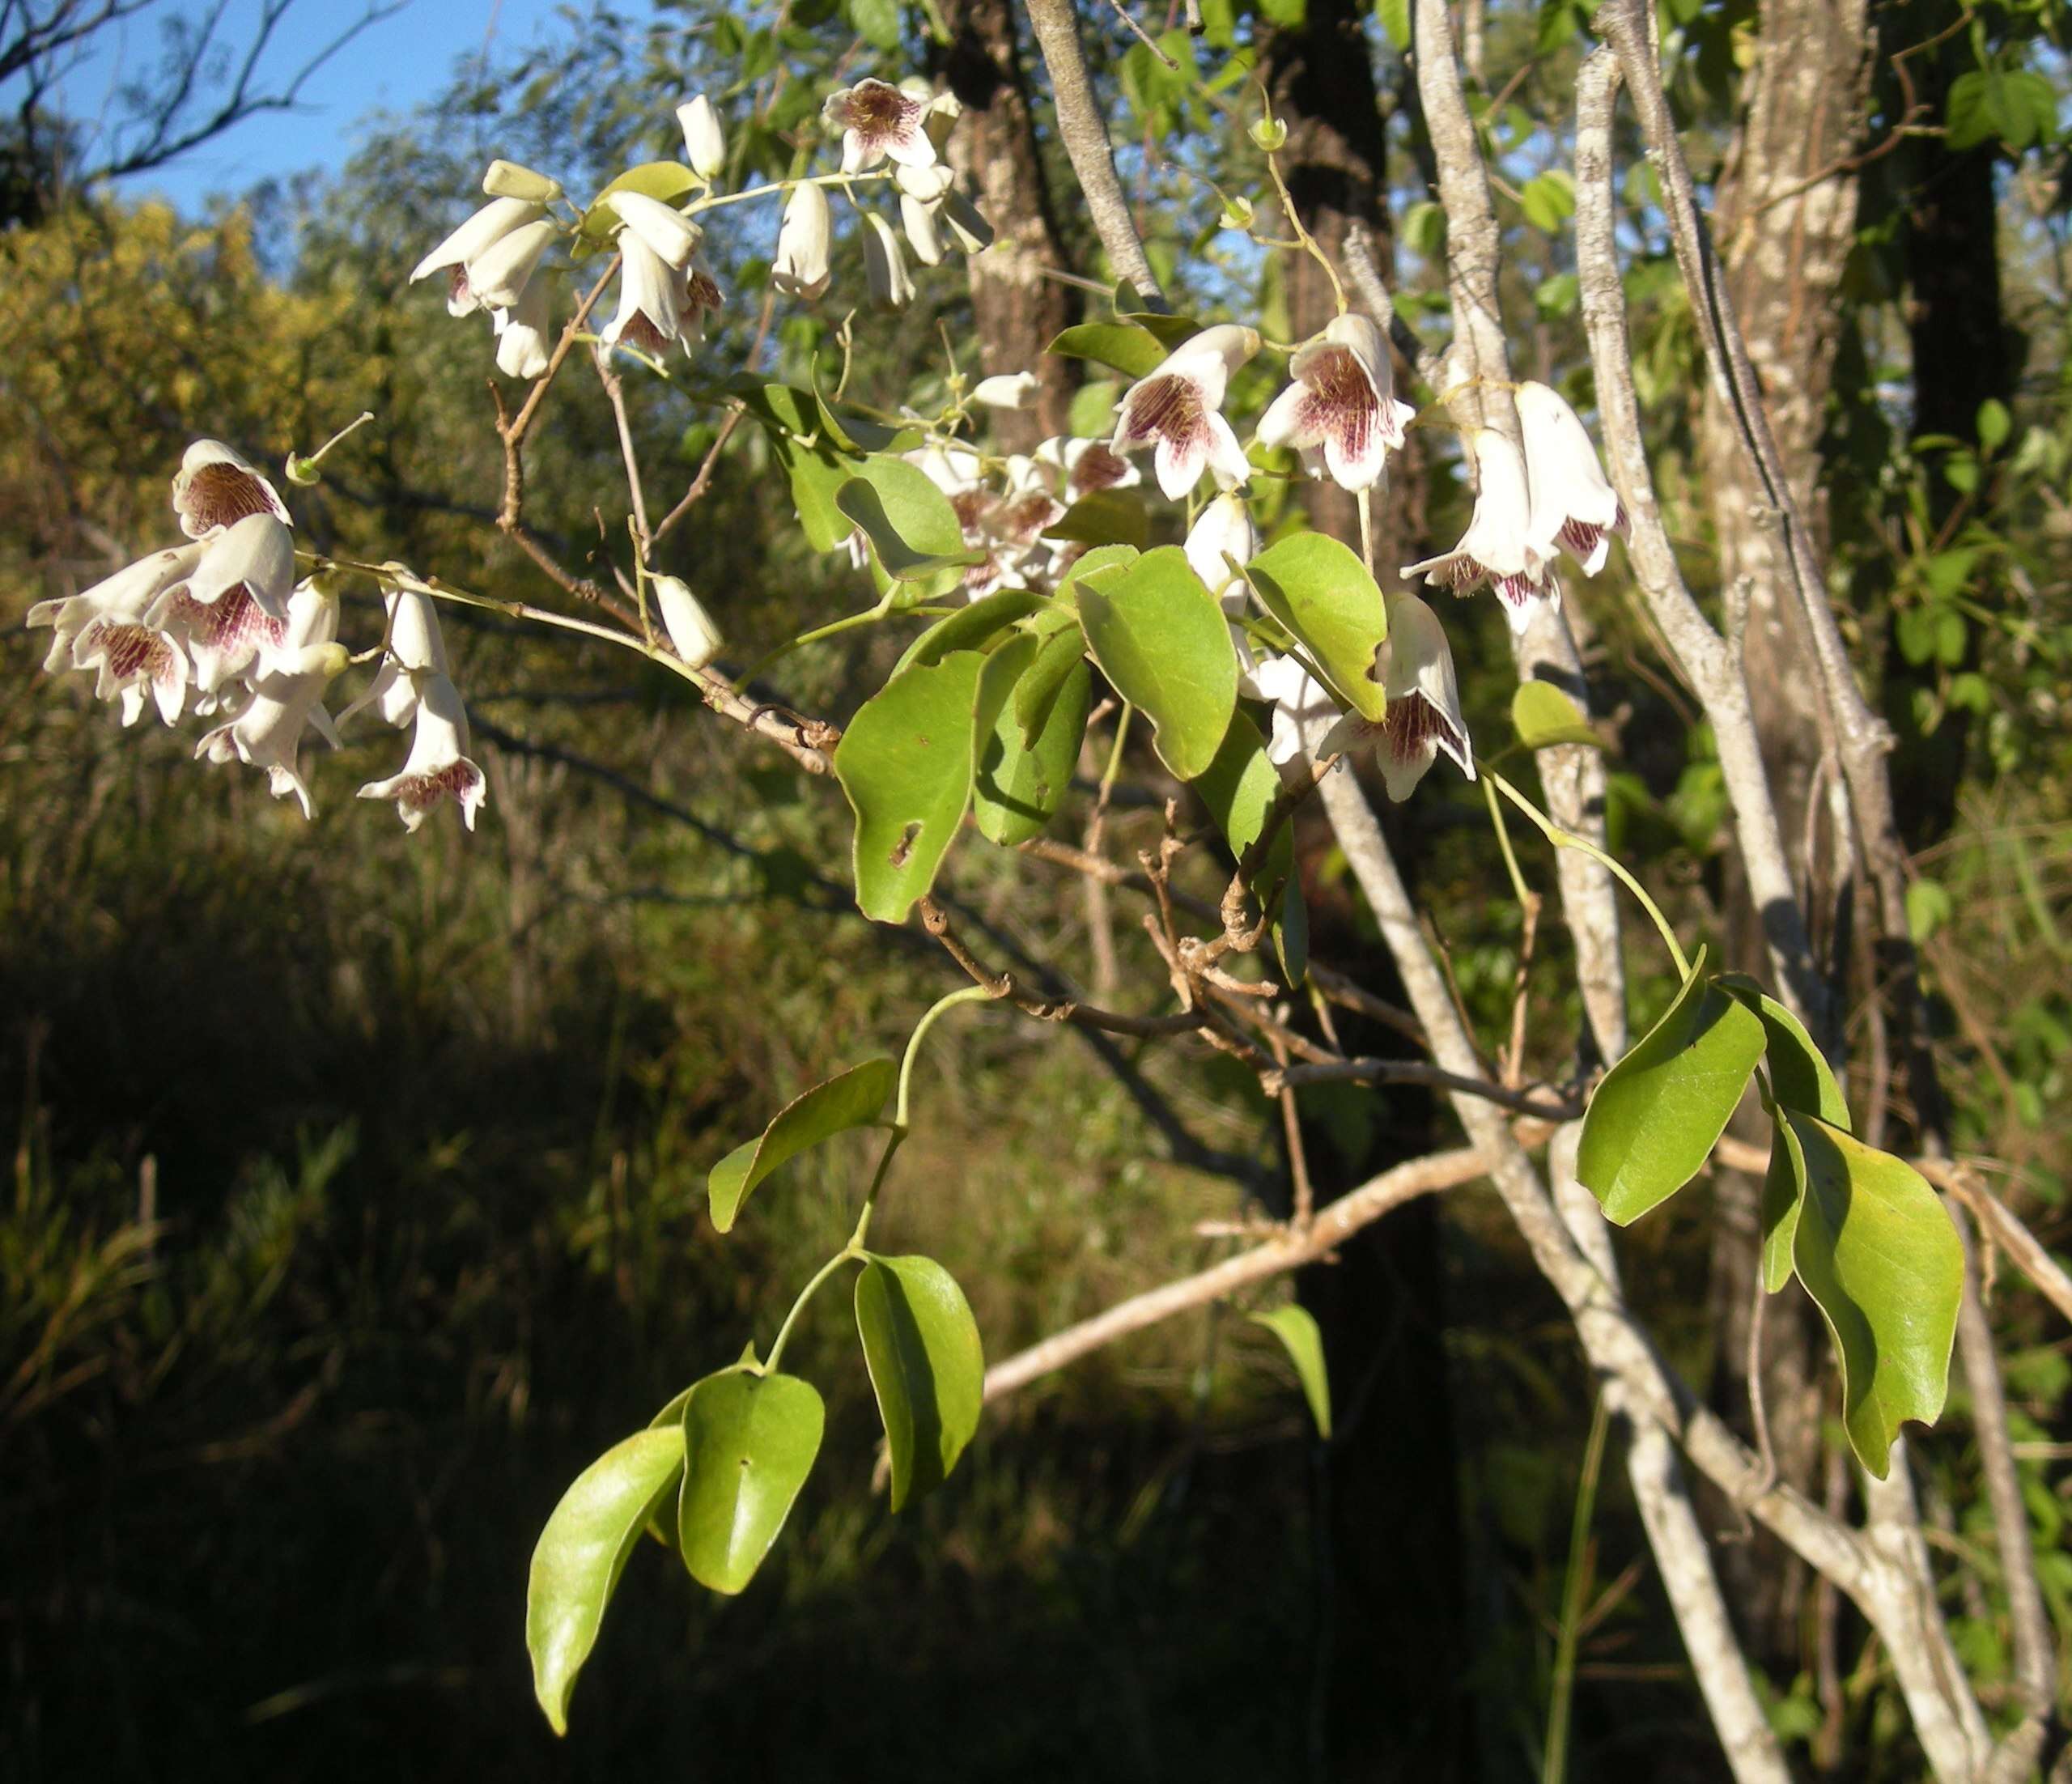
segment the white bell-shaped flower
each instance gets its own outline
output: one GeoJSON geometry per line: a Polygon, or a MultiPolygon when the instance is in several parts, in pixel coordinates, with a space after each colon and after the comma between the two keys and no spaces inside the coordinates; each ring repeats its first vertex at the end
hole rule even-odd
{"type": "Polygon", "coordinates": [[[810,300],[818,298],[826,289],[830,278],[830,210],[825,189],[817,184],[804,183],[794,187],[785,204],[771,274],[772,282],[781,292],[810,300]]]}
{"type": "Polygon", "coordinates": [[[1607,557],[1609,534],[1627,535],[1629,521],[1618,496],[1605,477],[1594,445],[1573,409],[1544,383],[1527,382],[1516,393],[1531,502],[1526,537],[1535,552],[1550,564],[1559,550],[1565,550],[1581,564],[1586,575],[1597,575],[1607,557]]]}
{"type": "Polygon", "coordinates": [[[234,718],[202,737],[195,755],[220,764],[236,760],[266,769],[274,797],[295,796],[306,819],[313,816],[313,804],[299,768],[299,751],[304,731],[312,728],[335,748],[338,734],[321,702],[325,688],[346,665],[348,654],[335,640],[338,609],[335,597],[308,581],[295,589],[287,604],[286,638],[234,718]]]}
{"type": "Polygon", "coordinates": [[[883,216],[873,210],[864,213],[863,245],[867,283],[872,301],[881,308],[899,309],[912,300],[915,289],[896,236],[883,216]]]}
{"type": "Polygon", "coordinates": [[[1480,487],[1469,526],[1457,546],[1449,552],[1401,568],[1405,580],[1417,577],[1464,596],[1486,580],[1498,596],[1512,629],[1522,632],[1541,604],[1558,600],[1558,588],[1547,578],[1545,561],[1528,539],[1530,505],[1524,461],[1509,440],[1492,430],[1483,428],[1465,443],[1480,471],[1480,487]]]}
{"type": "Polygon", "coordinates": [[[1256,694],[1256,659],[1249,634],[1239,622],[1246,611],[1250,594],[1241,570],[1259,551],[1261,541],[1242,492],[1233,490],[1222,492],[1207,504],[1187,536],[1183,549],[1188,563],[1211,593],[1217,596],[1229,624],[1233,648],[1239,663],[1241,690],[1256,694]]]}
{"type": "Polygon", "coordinates": [[[677,116],[681,130],[688,164],[700,180],[710,185],[724,169],[726,159],[725,134],[711,102],[701,93],[677,108],[677,116]]]}
{"type": "Polygon", "coordinates": [[[550,357],[547,280],[537,278],[529,282],[515,307],[495,310],[491,316],[497,339],[496,364],[505,376],[518,379],[534,379],[545,373],[550,357]]]}
{"type": "Polygon", "coordinates": [[[459,806],[465,826],[472,831],[478,809],[486,798],[486,779],[480,767],[468,758],[469,734],[465,708],[452,682],[442,674],[427,677],[419,688],[412,743],[404,768],[396,775],[359,788],[359,798],[394,800],[405,826],[414,834],[430,813],[449,799],[459,806]]]}
{"type": "Polygon", "coordinates": [[[1462,713],[1450,648],[1440,619],[1422,600],[1409,593],[1390,593],[1386,597],[1389,634],[1381,647],[1377,665],[1388,705],[1378,729],[1378,760],[1388,796],[1397,803],[1405,800],[1442,750],[1471,781],[1475,778],[1472,752],[1462,713]]]}
{"type": "Polygon", "coordinates": [[[210,603],[196,600],[188,583],[166,590],[146,615],[146,623],[163,631],[182,645],[191,663],[196,692],[206,702],[225,692],[259,660],[263,670],[268,653],[281,649],[287,636],[287,619],[268,615],[241,582],[210,603]]]}
{"type": "Polygon", "coordinates": [[[500,237],[482,253],[465,263],[464,278],[475,306],[490,309],[516,308],[547,248],[552,244],[559,231],[551,221],[541,220],[525,225],[500,237]]]}
{"type": "Polygon", "coordinates": [[[623,246],[626,233],[630,231],[674,270],[680,271],[688,265],[702,239],[703,230],[671,206],[635,191],[613,193],[609,201],[624,227],[618,238],[623,246]]]}
{"type": "Polygon", "coordinates": [[[448,299],[449,312],[456,316],[470,313],[479,305],[466,269],[502,239],[540,221],[546,215],[544,204],[516,197],[503,197],[478,210],[420,261],[410,276],[413,284],[436,271],[448,270],[452,274],[448,299]]]}
{"type": "Polygon", "coordinates": [[[83,632],[96,622],[118,625],[142,622],[148,610],[165,590],[184,581],[200,561],[206,548],[197,543],[159,551],[131,564],[75,596],[41,601],[29,607],[24,623],[32,627],[51,627],[55,633],[43,668],[50,674],[82,666],[74,660],[74,647],[83,632]]]}
{"type": "Polygon", "coordinates": [[[147,693],[167,725],[176,724],[181,714],[190,677],[190,666],[178,643],[162,631],[137,623],[94,620],[82,631],[74,647],[73,659],[79,669],[98,669],[96,696],[104,701],[120,700],[122,724],[133,726],[142,715],[147,693]]]}
{"type": "Polygon", "coordinates": [[[1155,474],[1167,498],[1178,500],[1192,489],[1206,469],[1226,486],[1242,485],[1250,477],[1250,466],[1229,423],[1221,412],[1230,373],[1259,350],[1259,334],[1250,327],[1225,324],[1206,329],[1172,351],[1155,371],[1132,386],[1119,400],[1113,449],[1119,455],[1152,444],[1155,474]]]}
{"type": "Polygon", "coordinates": [[[702,669],[715,659],[724,644],[723,635],[704,606],[681,579],[667,576],[656,576],[650,580],[667,633],[677,656],[691,669],[702,669]]]}
{"type": "Polygon", "coordinates": [[[1270,703],[1273,707],[1267,751],[1270,761],[1287,781],[1298,778],[1304,760],[1314,760],[1328,752],[1334,731],[1343,721],[1343,715],[1330,690],[1312,676],[1293,656],[1270,656],[1260,660],[1251,673],[1247,692],[1270,703]]]}
{"type": "Polygon", "coordinates": [[[619,236],[622,261],[618,308],[612,320],[600,333],[601,351],[621,344],[659,356],[681,334],[680,282],[673,268],[650,247],[643,237],[629,229],[619,236]]]}
{"type": "Polygon", "coordinates": [[[843,132],[842,172],[852,174],[868,170],[889,157],[898,164],[926,167],[937,161],[936,148],[927,127],[929,103],[880,80],[868,78],[852,87],[836,90],[823,104],[825,121],[843,132]]]}
{"type": "Polygon", "coordinates": [[[188,593],[197,603],[212,605],[242,588],[269,618],[283,618],[295,580],[293,534],[287,525],[270,513],[254,513],[236,521],[210,540],[188,580],[188,593]]]}
{"type": "Polygon", "coordinates": [[[172,507],[187,537],[198,540],[252,515],[270,514],[285,525],[291,517],[274,484],[246,459],[223,442],[207,439],[194,441],[186,450],[172,487],[172,507]]]}
{"type": "Polygon", "coordinates": [[[340,712],[342,724],[371,705],[388,724],[400,728],[415,718],[421,686],[433,679],[449,677],[450,668],[434,597],[416,588],[390,584],[385,589],[387,649],[368,688],[340,712]]]}
{"type": "Polygon", "coordinates": [[[1363,315],[1347,314],[1336,316],[1321,333],[1296,351],[1290,363],[1293,382],[1270,406],[1259,422],[1256,437],[1266,446],[1291,446],[1300,451],[1312,475],[1327,474],[1343,488],[1356,491],[1372,489],[1384,479],[1386,453],[1403,444],[1403,427],[1416,410],[1394,398],[1392,368],[1386,342],[1376,325],[1363,315]]]}
{"type": "Polygon", "coordinates": [[[1017,411],[1028,409],[1041,389],[1041,381],[1033,372],[994,375],[981,380],[971,392],[971,400],[980,406],[1017,411]]]}
{"type": "Polygon", "coordinates": [[[931,267],[940,265],[948,253],[938,227],[936,207],[902,192],[898,198],[902,223],[909,244],[918,261],[931,267]]]}
{"type": "Polygon", "coordinates": [[[1069,503],[1102,490],[1135,487],[1141,483],[1141,474],[1136,465],[1118,454],[1106,440],[1054,436],[1038,445],[1034,456],[1038,462],[1054,469],[1064,499],[1069,503]]]}

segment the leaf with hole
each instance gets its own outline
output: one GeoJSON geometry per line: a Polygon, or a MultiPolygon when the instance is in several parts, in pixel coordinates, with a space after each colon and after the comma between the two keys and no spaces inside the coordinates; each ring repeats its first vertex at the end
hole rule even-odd
{"type": "Polygon", "coordinates": [[[1250,560],[1243,571],[1267,610],[1302,644],[1338,699],[1369,720],[1380,720],[1386,710],[1385,692],[1376,673],[1376,657],[1387,635],[1386,607],[1378,586],[1358,557],[1341,542],[1320,533],[1301,532],[1286,537],[1250,560]]]}
{"type": "Polygon", "coordinates": [[[1322,1336],[1316,1319],[1306,1307],[1291,1302],[1272,1310],[1249,1315],[1252,1322],[1267,1328],[1278,1338],[1293,1365],[1321,1438],[1328,1442],[1332,1434],[1331,1396],[1322,1336]]]}
{"type": "Polygon", "coordinates": [[[973,800],[974,820],[982,834],[1002,846],[1015,846],[1041,833],[1059,809],[1068,788],[1085,729],[1090,705],[1091,669],[1076,652],[1025,727],[1009,696],[1042,656],[1047,641],[1026,632],[1009,639],[988,657],[977,705],[981,720],[973,800]]]}
{"type": "Polygon", "coordinates": [[[886,922],[902,922],[914,902],[928,891],[960,826],[970,795],[974,766],[974,718],[985,656],[975,651],[957,651],[932,664],[914,666],[895,676],[855,714],[835,750],[832,763],[856,817],[853,864],[858,905],[866,915],[886,922]]]}
{"type": "MultiPolygon", "coordinates": [[[[1233,717],[1213,762],[1194,784],[1236,858],[1240,859],[1259,835],[1283,783],[1267,756],[1263,737],[1249,716],[1241,711],[1233,717]]],[[[1293,823],[1284,821],[1268,850],[1253,889],[1255,900],[1280,900],[1272,932],[1287,987],[1300,984],[1306,971],[1307,919],[1301,887],[1294,868],[1293,823]]]]}
{"type": "Polygon", "coordinates": [[[745,1587],[772,1545],[812,1468],[822,1441],[825,1417],[822,1398],[810,1384],[796,1377],[731,1369],[695,1383],[684,1404],[680,1436],[684,1468],[677,1519],[679,1553],[692,1577],[713,1591],[732,1595],[745,1587]]]}
{"type": "Polygon", "coordinates": [[[1571,698],[1552,683],[1535,679],[1522,682],[1514,694],[1511,704],[1512,720],[1521,743],[1532,751],[1566,744],[1602,748],[1601,740],[1589,726],[1571,698]]]}
{"type": "Polygon", "coordinates": [[[614,1446],[583,1471],[552,1512],[533,1553],[527,1585],[526,1640],[533,1665],[535,1695],[555,1733],[566,1734],[567,1702],[579,1673],[594,1646],[603,1616],[634,1547],[652,1513],[673,1486],[683,1465],[684,1446],[680,1428],[641,1431],[614,1446]]]}
{"type": "Polygon", "coordinates": [[[1681,1188],[1702,1167],[1730,1117],[1764,1048],[1765,1030],[1760,1018],[1738,999],[1706,979],[1701,947],[1674,1000],[1654,1026],[1605,1075],[1590,1099],[1577,1153],[1577,1179],[1599,1198],[1608,1220],[1625,1225],[1681,1188]]]}
{"type": "Polygon", "coordinates": [[[1858,1459],[1879,1479],[1887,1477],[1892,1444],[1906,1419],[1932,1425],[1942,1409],[1962,1285],[1963,1258],[1957,1232],[1933,1189],[1912,1166],[1811,1115],[1788,1109],[1783,1111],[1803,1164],[1803,1195],[1792,1249],[1796,1273],[1824,1315],[1836,1351],[1842,1375],[1845,1426],[1858,1459]]]}
{"type": "Polygon", "coordinates": [[[887,1439],[890,1467],[890,1505],[894,1511],[945,1480],[977,1429],[982,1403],[984,1368],[981,1339],[965,1296],[948,1272],[928,1257],[872,1257],[856,1284],[856,1312],[860,1336],[887,1439]]]}
{"type": "Polygon", "coordinates": [[[875,456],[864,459],[834,496],[836,508],[867,536],[881,569],[894,580],[922,580],[945,569],[976,563],[979,554],[965,549],[962,527],[947,496],[919,468],[893,457],[875,456]]]}
{"type": "Polygon", "coordinates": [[[1238,669],[1225,616],[1177,546],[1167,546],[1136,558],[1132,563],[1074,582],[1081,622],[1095,661],[1119,694],[1148,716],[1155,728],[1157,752],[1176,777],[1191,781],[1212,762],[1235,711],[1238,669]]]}
{"type": "Polygon", "coordinates": [[[711,1217],[719,1232],[730,1231],[747,1196],[775,1170],[800,1153],[839,1132],[876,1123],[897,1079],[897,1065],[890,1057],[868,1060],[805,1092],[785,1107],[757,1138],[735,1149],[713,1166],[707,1180],[711,1217]]]}

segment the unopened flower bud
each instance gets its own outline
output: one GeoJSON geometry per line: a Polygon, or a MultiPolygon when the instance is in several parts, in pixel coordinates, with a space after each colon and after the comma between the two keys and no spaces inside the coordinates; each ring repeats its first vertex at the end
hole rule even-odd
{"type": "Polygon", "coordinates": [[[670,641],[679,657],[691,669],[703,669],[715,658],[724,644],[723,636],[710,614],[681,580],[669,576],[659,576],[650,579],[670,641]]]}
{"type": "Polygon", "coordinates": [[[709,100],[701,93],[676,109],[682,132],[689,164],[699,179],[710,184],[724,169],[726,154],[723,128],[709,100]]]}
{"type": "Polygon", "coordinates": [[[558,181],[516,163],[500,159],[491,161],[482,181],[482,191],[491,198],[516,199],[526,203],[543,206],[550,204],[562,195],[563,188],[558,181]]]}

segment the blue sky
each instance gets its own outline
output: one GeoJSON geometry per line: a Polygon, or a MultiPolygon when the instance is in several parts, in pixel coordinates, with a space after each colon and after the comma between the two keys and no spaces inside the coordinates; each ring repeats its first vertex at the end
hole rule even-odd
{"type": "MultiPolygon", "coordinates": [[[[410,0],[401,11],[372,26],[333,59],[305,88],[305,103],[291,113],[261,113],[174,164],[130,183],[134,192],[163,192],[185,208],[196,208],[210,193],[241,190],[257,181],[311,168],[341,166],[359,144],[362,122],[379,109],[404,110],[439,93],[462,57],[481,55],[486,43],[497,56],[567,28],[557,19],[558,0],[410,0]]],[[[113,85],[139,71],[155,50],[155,32],[144,31],[120,40],[113,34],[64,83],[67,109],[83,121],[100,114],[113,85]]],[[[282,83],[361,10],[359,0],[299,0],[280,26],[265,64],[282,83]]],[[[259,0],[231,0],[223,40],[240,43],[259,0]]],[[[618,0],[623,11],[644,15],[648,0],[618,0]]],[[[187,0],[172,0],[179,10],[195,11],[187,0]]]]}

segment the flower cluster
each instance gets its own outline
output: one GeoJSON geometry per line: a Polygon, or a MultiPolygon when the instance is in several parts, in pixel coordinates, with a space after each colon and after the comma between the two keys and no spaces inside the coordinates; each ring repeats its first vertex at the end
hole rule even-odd
{"type": "MultiPolygon", "coordinates": [[[[507,161],[493,162],[482,182],[488,200],[417,264],[412,282],[445,273],[452,315],[489,314],[496,340],[498,368],[511,377],[538,378],[551,361],[548,252],[561,241],[575,254],[609,240],[622,260],[615,312],[596,335],[601,355],[620,346],[657,358],[675,344],[689,351],[703,339],[707,320],[726,300],[703,252],[704,227],[695,218],[712,204],[757,195],[718,189],[729,162],[724,124],[702,94],[677,108],[686,159],[634,168],[606,186],[588,215],[564,227],[551,213],[564,195],[558,181],[507,161]]],[[[784,201],[770,278],[779,292],[812,301],[829,288],[833,225],[829,187],[838,187],[858,212],[868,295],[881,308],[902,308],[915,293],[906,254],[930,266],[941,263],[951,247],[974,254],[991,244],[993,231],[957,186],[944,151],[961,108],[953,96],[933,94],[918,79],[896,85],[867,78],[829,96],[822,116],[841,142],[841,172],[782,181],[760,190],[784,201]],[[888,214],[863,203],[857,189],[873,178],[890,181],[906,248],[888,214]]]]}
{"type": "MultiPolygon", "coordinates": [[[[319,574],[297,581],[294,537],[287,511],[273,483],[231,446],[205,439],[189,448],[172,487],[173,512],[189,542],[155,551],[78,595],[32,606],[28,623],[53,630],[46,671],[94,670],[97,697],[119,703],[125,725],[135,724],[149,700],[168,726],[189,711],[216,721],[196,745],[197,758],[264,768],[274,797],[294,796],[307,818],[314,811],[299,754],[307,732],[337,748],[340,735],[323,699],[350,657],[338,639],[340,607],[333,579],[319,574]]],[[[360,788],[361,797],[393,798],[411,830],[446,798],[456,801],[471,829],[485,788],[482,771],[469,758],[466,715],[448,673],[444,645],[428,598],[395,587],[388,593],[388,645],[372,686],[340,719],[372,704],[394,725],[415,725],[409,758],[401,774],[360,788]]]]}

